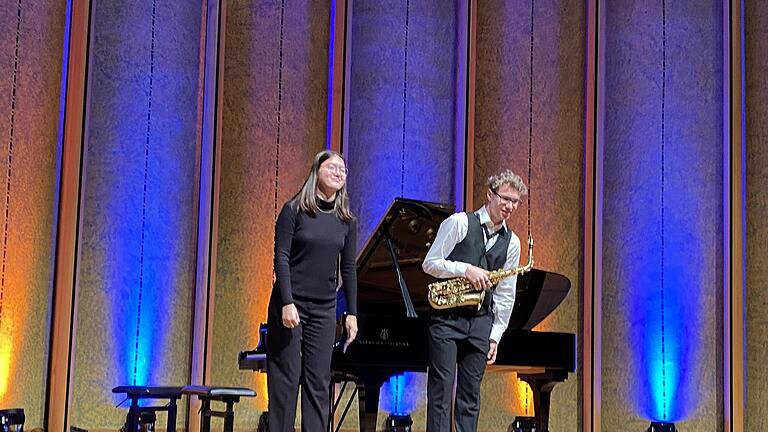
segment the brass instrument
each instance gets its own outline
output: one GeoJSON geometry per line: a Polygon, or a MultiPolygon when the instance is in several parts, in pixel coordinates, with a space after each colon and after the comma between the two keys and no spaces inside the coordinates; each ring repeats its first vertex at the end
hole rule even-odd
{"type": "MultiPolygon", "coordinates": [[[[451,279],[435,282],[428,286],[428,300],[433,309],[445,309],[464,306],[476,306],[479,310],[483,303],[486,294],[486,290],[477,291],[468,279],[464,277],[460,277],[451,279]]],[[[528,242],[528,262],[526,265],[507,270],[501,269],[489,272],[489,279],[493,285],[505,278],[522,274],[531,270],[533,266],[533,238],[529,233],[528,242]]]]}

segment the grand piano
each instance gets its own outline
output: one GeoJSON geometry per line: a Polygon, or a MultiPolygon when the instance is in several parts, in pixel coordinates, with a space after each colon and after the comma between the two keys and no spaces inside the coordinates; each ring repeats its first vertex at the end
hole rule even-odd
{"type": "MultiPolygon", "coordinates": [[[[380,388],[390,377],[407,372],[425,372],[427,368],[427,319],[430,307],[427,300],[427,285],[436,280],[422,272],[421,264],[441,222],[454,212],[454,206],[400,198],[394,201],[358,256],[358,336],[346,352],[342,351],[344,335],[339,333],[333,353],[332,366],[333,382],[354,382],[359,404],[360,431],[376,431],[380,388]]],[[[512,371],[531,386],[533,396],[535,420],[541,431],[548,431],[550,393],[554,386],[576,370],[576,339],[574,334],[536,331],[530,330],[557,307],[568,294],[570,283],[563,275],[535,269],[518,277],[516,301],[508,328],[499,343],[496,362],[485,373],[512,371]]],[[[239,369],[266,371],[266,326],[262,324],[259,345],[255,350],[240,352],[239,369]]],[[[340,297],[339,308],[343,313],[344,299],[340,297]]]]}

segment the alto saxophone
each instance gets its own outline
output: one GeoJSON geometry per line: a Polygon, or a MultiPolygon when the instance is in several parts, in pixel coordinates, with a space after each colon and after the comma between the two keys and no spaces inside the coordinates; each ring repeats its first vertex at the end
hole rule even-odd
{"type": "MultiPolygon", "coordinates": [[[[455,278],[436,282],[428,285],[428,300],[433,309],[445,309],[463,306],[476,306],[479,310],[483,303],[486,294],[486,290],[477,291],[468,279],[464,277],[455,278]]],[[[528,242],[528,262],[526,265],[506,270],[500,269],[489,272],[489,278],[493,286],[505,278],[522,274],[531,270],[533,266],[533,238],[529,233],[528,242]]]]}

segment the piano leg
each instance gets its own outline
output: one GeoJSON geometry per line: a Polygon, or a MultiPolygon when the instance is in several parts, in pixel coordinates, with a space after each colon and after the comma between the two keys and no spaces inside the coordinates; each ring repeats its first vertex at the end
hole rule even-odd
{"type": "Polygon", "coordinates": [[[567,373],[550,372],[546,372],[541,374],[519,374],[518,378],[528,383],[532,390],[534,406],[534,416],[542,432],[549,432],[548,423],[550,407],[551,392],[556,384],[563,381],[567,378],[567,373]]]}
{"type": "Polygon", "coordinates": [[[356,385],[358,393],[359,408],[359,423],[361,432],[375,432],[377,429],[377,419],[379,399],[379,395],[381,383],[378,384],[370,382],[357,382],[356,385]]]}

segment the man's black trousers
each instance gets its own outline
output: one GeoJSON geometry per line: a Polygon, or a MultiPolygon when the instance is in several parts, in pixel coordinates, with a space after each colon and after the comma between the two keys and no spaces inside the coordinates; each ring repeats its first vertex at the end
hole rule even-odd
{"type": "Polygon", "coordinates": [[[480,386],[486,365],[493,314],[485,308],[487,312],[480,315],[435,311],[430,318],[429,327],[429,350],[427,428],[427,432],[451,432],[451,403],[454,380],[456,376],[455,422],[457,432],[472,432],[477,430],[480,402],[480,386]]]}

